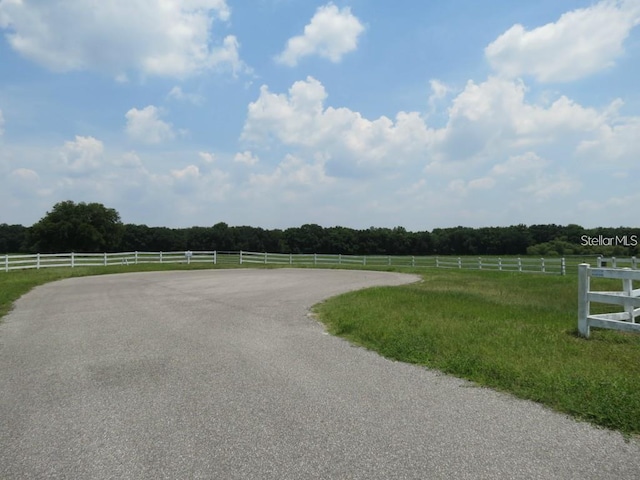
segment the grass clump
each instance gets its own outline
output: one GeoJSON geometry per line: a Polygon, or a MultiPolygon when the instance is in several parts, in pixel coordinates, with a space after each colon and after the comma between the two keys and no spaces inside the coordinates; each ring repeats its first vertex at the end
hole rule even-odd
{"type": "MultiPolygon", "coordinates": [[[[329,331],[395,360],[419,364],[467,379],[486,386],[539,402],[557,410],[627,434],[640,434],[640,335],[594,329],[590,340],[577,336],[577,278],[497,272],[441,271],[430,270],[419,283],[397,287],[385,287],[347,293],[317,305],[316,312],[329,331]]],[[[620,289],[619,282],[603,283],[599,289],[620,289]]],[[[617,307],[592,305],[592,310],[613,311],[617,307]]]]}

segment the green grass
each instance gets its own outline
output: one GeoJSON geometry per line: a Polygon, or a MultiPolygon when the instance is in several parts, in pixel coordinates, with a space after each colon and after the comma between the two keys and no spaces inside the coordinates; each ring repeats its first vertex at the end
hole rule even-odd
{"type": "MultiPolygon", "coordinates": [[[[577,275],[560,276],[501,272],[427,269],[413,271],[423,275],[423,282],[397,287],[374,288],[345,294],[317,305],[315,311],[331,332],[394,359],[427,366],[541,403],[584,420],[631,435],[640,434],[640,335],[592,329],[592,339],[586,340],[577,336],[577,275]]],[[[125,266],[65,268],[0,272],[0,318],[9,311],[14,301],[37,285],[70,277],[138,271],[217,268],[210,264],[142,264],[125,266]]],[[[619,290],[620,281],[592,279],[592,289],[619,290]]],[[[605,312],[613,306],[592,305],[592,312],[605,312]]],[[[369,268],[373,270],[409,271],[398,267],[369,268]]],[[[254,268],[261,265],[245,265],[254,268]]]]}
{"type": "MultiPolygon", "coordinates": [[[[429,270],[423,274],[424,282],[398,287],[376,288],[348,293],[317,305],[315,311],[331,332],[395,360],[419,364],[474,381],[479,384],[539,402],[556,410],[629,435],[640,435],[640,335],[593,329],[591,339],[585,340],[577,335],[577,276],[552,276],[483,272],[429,270]]],[[[620,282],[600,280],[592,283],[593,289],[620,290],[620,282]]],[[[616,306],[592,305],[592,312],[615,311],[616,306]]]]}

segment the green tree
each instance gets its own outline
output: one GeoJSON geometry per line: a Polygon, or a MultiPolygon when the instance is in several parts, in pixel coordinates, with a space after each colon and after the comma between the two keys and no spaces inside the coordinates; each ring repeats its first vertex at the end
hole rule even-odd
{"type": "Polygon", "coordinates": [[[32,250],[40,252],[93,252],[114,251],[120,247],[124,229],[118,213],[115,209],[107,208],[99,203],[87,203],[81,202],[77,204],[72,201],[63,201],[54,205],[53,209],[29,229],[28,240],[32,250]]]}

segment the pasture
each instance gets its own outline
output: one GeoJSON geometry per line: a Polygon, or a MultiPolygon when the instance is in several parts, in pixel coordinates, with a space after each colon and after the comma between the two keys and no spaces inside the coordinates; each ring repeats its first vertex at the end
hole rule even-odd
{"type": "MultiPolygon", "coordinates": [[[[314,308],[315,313],[331,332],[395,360],[422,365],[473,381],[478,385],[511,393],[519,397],[533,400],[577,418],[630,435],[640,434],[640,335],[594,329],[590,340],[577,336],[577,275],[539,275],[510,272],[380,266],[367,268],[417,273],[423,277],[422,282],[404,286],[377,288],[348,293],[325,301],[314,308]]],[[[123,272],[228,267],[228,265],[194,264],[147,264],[100,267],[55,268],[0,273],[0,316],[8,312],[16,299],[37,285],[69,277],[123,272]]],[[[596,289],[619,289],[619,282],[601,279],[591,285],[596,289]]],[[[592,311],[597,312],[599,307],[593,304],[592,311]]]]}

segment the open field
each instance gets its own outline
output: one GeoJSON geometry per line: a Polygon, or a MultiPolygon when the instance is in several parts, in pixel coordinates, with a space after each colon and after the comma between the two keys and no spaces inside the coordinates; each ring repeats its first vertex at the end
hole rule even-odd
{"type": "MultiPolygon", "coordinates": [[[[419,364],[471,380],[480,384],[540,402],[550,407],[588,421],[629,434],[640,434],[640,335],[594,330],[590,341],[577,337],[577,276],[535,275],[518,273],[446,269],[367,266],[367,268],[419,273],[423,276],[424,282],[400,287],[377,288],[351,293],[326,301],[316,307],[316,313],[332,332],[396,360],[419,364]]],[[[8,312],[13,301],[37,285],[69,277],[138,271],[215,268],[212,264],[141,264],[100,267],[55,268],[0,273],[0,317],[8,312]]],[[[620,289],[619,281],[596,280],[592,285],[595,290],[620,289]]],[[[592,305],[592,312],[599,313],[598,305],[592,305]]],[[[611,307],[601,306],[602,313],[611,307]]]]}

